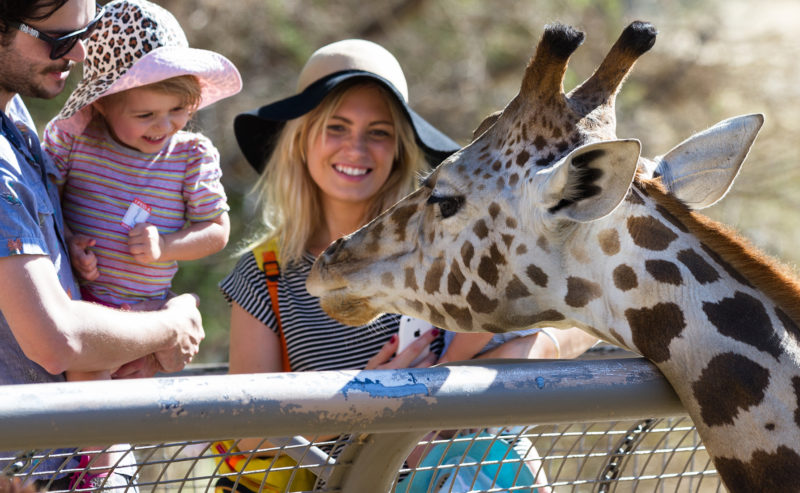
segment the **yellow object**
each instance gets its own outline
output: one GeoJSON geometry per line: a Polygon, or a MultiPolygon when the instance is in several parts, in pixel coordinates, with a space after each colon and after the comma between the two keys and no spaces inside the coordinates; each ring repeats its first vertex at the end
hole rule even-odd
{"type": "Polygon", "coordinates": [[[215,459],[219,465],[218,472],[221,476],[215,486],[215,493],[225,493],[236,492],[240,493],[257,492],[278,493],[302,491],[309,491],[313,489],[316,481],[316,476],[307,469],[296,468],[297,464],[291,457],[281,454],[271,457],[262,457],[239,453],[232,440],[213,442],[211,449],[216,454],[220,454],[215,459]]]}

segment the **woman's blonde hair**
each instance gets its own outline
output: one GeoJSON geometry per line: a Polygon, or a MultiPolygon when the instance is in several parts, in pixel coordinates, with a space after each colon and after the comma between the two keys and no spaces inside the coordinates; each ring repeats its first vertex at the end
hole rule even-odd
{"type": "Polygon", "coordinates": [[[371,220],[414,189],[421,174],[427,167],[423,152],[417,143],[411,123],[394,95],[379,83],[361,80],[342,84],[335,89],[312,111],[296,119],[287,122],[277,138],[277,142],[262,174],[252,190],[257,198],[256,203],[267,232],[251,244],[250,248],[278,236],[281,262],[288,263],[299,261],[304,253],[313,233],[323,225],[324,216],[321,206],[319,190],[309,173],[306,163],[306,146],[308,142],[319,137],[324,131],[329,120],[339,107],[346,92],[358,87],[377,87],[387,101],[394,124],[396,138],[393,168],[385,183],[375,195],[366,217],[362,218],[362,225],[371,220]]]}

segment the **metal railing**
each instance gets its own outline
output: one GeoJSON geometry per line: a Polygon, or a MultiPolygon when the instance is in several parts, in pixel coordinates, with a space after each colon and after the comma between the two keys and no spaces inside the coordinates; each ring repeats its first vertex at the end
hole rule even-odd
{"type": "Polygon", "coordinates": [[[314,472],[315,484],[301,491],[383,492],[396,491],[445,491],[455,478],[470,484],[455,491],[615,491],[722,491],[716,472],[674,392],[654,366],[639,358],[575,361],[493,361],[424,369],[186,376],[138,380],[27,385],[0,387],[0,451],[0,471],[24,480],[38,479],[51,491],[70,490],[46,480],[92,468],[92,462],[80,469],[71,461],[57,474],[41,465],[54,463],[48,457],[67,458],[76,449],[101,444],[117,444],[132,460],[119,463],[118,470],[137,478],[138,491],[214,491],[219,478],[226,477],[235,485],[242,479],[225,467],[227,452],[211,447],[211,441],[243,437],[271,437],[257,453],[293,457],[292,466],[269,463],[264,469],[314,472]],[[519,486],[501,487],[498,478],[511,474],[519,486]],[[413,452],[424,458],[419,464],[406,460],[413,452]],[[488,487],[479,485],[478,477],[495,481],[488,487]],[[497,456],[495,442],[502,445],[497,456]]]}

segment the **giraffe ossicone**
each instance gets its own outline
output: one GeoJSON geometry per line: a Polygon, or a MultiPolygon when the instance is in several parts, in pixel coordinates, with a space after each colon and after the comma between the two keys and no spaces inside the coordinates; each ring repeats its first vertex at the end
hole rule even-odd
{"type": "Polygon", "coordinates": [[[650,160],[639,155],[639,141],[616,137],[615,94],[637,59],[653,45],[657,32],[649,23],[635,22],[626,28],[593,75],[567,95],[561,88],[569,57],[583,41],[583,34],[568,26],[548,25],[524,74],[520,92],[502,111],[486,119],[476,130],[474,140],[435,169],[417,190],[357,232],[332,244],[316,261],[306,286],[330,315],[346,323],[361,324],[384,312],[402,312],[451,330],[501,332],[536,326],[579,327],[605,340],[637,352],[654,362],[669,380],[693,420],[729,491],[800,491],[800,283],[792,272],[758,251],[730,229],[695,212],[720,200],[730,188],[764,120],[762,115],[746,115],[727,120],[684,141],[662,156],[650,160]]]}

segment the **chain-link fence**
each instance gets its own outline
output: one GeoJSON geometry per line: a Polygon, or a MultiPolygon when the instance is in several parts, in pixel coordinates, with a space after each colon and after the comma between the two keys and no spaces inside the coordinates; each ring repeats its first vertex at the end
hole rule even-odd
{"type": "Polygon", "coordinates": [[[343,492],[625,492],[629,491],[696,492],[725,491],[693,426],[660,373],[643,359],[630,358],[582,361],[503,361],[415,370],[246,375],[208,375],[127,381],[12,386],[0,388],[0,451],[0,466],[5,474],[48,491],[85,491],[90,490],[156,492],[300,491],[343,492]],[[252,453],[241,454],[236,437],[265,437],[252,453]],[[113,467],[97,465],[111,459],[113,467]]]}

